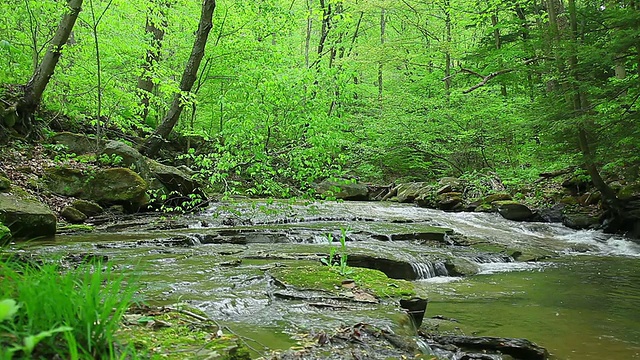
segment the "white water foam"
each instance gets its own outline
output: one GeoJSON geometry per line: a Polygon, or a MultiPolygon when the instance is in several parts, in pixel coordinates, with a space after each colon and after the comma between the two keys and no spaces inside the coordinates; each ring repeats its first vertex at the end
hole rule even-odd
{"type": "Polygon", "coordinates": [[[548,263],[540,262],[510,262],[506,263],[485,263],[479,264],[480,268],[480,274],[490,274],[507,272],[526,271],[539,270],[549,265],[548,263]]]}

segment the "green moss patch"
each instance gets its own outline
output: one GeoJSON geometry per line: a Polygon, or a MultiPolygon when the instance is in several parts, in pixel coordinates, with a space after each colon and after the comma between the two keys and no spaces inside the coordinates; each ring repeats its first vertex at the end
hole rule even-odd
{"type": "Polygon", "coordinates": [[[166,359],[170,360],[195,359],[212,359],[237,360],[252,359],[249,350],[241,344],[239,338],[224,332],[213,321],[203,321],[178,311],[168,311],[163,308],[156,311],[146,311],[146,314],[131,314],[126,316],[125,325],[117,332],[117,337],[124,343],[136,348],[137,352],[145,354],[147,359],[166,359]]]}
{"type": "Polygon", "coordinates": [[[411,282],[403,280],[390,279],[382,272],[377,270],[361,268],[348,268],[353,271],[347,276],[340,275],[337,268],[317,265],[317,266],[285,267],[276,268],[269,270],[269,274],[281,282],[299,289],[321,290],[338,294],[344,290],[342,286],[342,280],[351,279],[355,281],[355,285],[360,289],[369,291],[375,296],[380,298],[393,297],[403,297],[416,296],[415,288],[411,282]]]}

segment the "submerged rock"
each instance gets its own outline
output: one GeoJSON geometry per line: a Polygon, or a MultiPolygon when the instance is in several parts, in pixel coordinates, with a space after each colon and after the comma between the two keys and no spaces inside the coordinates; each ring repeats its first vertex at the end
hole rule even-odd
{"type": "MultiPolygon", "coordinates": [[[[513,338],[489,337],[451,336],[428,335],[426,338],[431,346],[445,349],[447,352],[456,354],[468,352],[477,352],[483,354],[495,354],[500,355],[504,354],[518,360],[546,360],[549,355],[546,349],[525,339],[513,338]],[[453,346],[453,349],[446,346],[453,346]]],[[[465,359],[478,359],[478,357],[468,357],[465,359]]],[[[458,359],[463,359],[466,357],[454,357],[458,359]]],[[[502,356],[497,359],[502,359],[502,356]]]]}

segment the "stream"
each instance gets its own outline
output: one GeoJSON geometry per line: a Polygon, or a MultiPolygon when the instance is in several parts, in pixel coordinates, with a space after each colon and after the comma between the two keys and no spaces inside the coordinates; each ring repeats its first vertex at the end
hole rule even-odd
{"type": "Polygon", "coordinates": [[[29,243],[21,250],[50,256],[88,252],[106,255],[119,269],[136,274],[143,286],[143,296],[158,305],[184,303],[199,309],[253,342],[253,347],[261,350],[286,349],[296,344],[297,334],[331,330],[341,326],[364,322],[399,332],[403,330],[404,314],[393,301],[361,305],[352,311],[315,308],[300,300],[285,300],[274,296],[274,281],[265,275],[265,268],[272,266],[295,266],[319,261],[320,256],[329,252],[328,233],[339,239],[341,228],[347,229],[347,248],[350,257],[380,257],[408,264],[410,278],[429,299],[426,318],[423,327],[468,335],[526,338],[548,349],[553,359],[640,359],[640,245],[628,239],[595,231],[576,231],[557,224],[511,222],[496,214],[476,213],[447,213],[406,204],[371,202],[298,202],[241,200],[230,203],[217,203],[202,213],[177,217],[141,216],[100,224],[94,233],[56,236],[55,241],[29,243]],[[450,275],[445,265],[457,258],[465,259],[479,268],[478,274],[464,277],[450,275]]]}

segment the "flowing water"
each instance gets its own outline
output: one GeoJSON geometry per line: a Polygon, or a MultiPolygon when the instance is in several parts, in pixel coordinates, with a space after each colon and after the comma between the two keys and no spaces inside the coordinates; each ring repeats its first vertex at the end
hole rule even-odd
{"type": "Polygon", "coordinates": [[[297,204],[246,201],[232,204],[218,204],[202,214],[181,218],[184,229],[154,230],[170,220],[160,218],[102,227],[103,231],[82,235],[58,236],[54,242],[30,244],[28,251],[49,254],[89,252],[107,255],[121,270],[139,274],[144,296],[159,304],[183,302],[200,309],[238,333],[255,341],[254,348],[283,349],[295,344],[295,334],[312,331],[330,330],[342,325],[366,322],[397,330],[404,316],[393,301],[385,301],[380,305],[360,305],[341,311],[314,308],[299,300],[283,300],[274,296],[275,286],[264,271],[266,267],[280,265],[295,266],[318,261],[320,254],[328,253],[327,232],[339,238],[341,228],[349,228],[347,235],[349,254],[368,254],[411,263],[417,286],[429,296],[428,317],[436,315],[455,320],[427,320],[424,326],[466,334],[527,338],[547,348],[556,359],[640,359],[640,245],[622,237],[606,235],[596,231],[575,231],[558,224],[522,223],[508,221],[494,214],[448,213],[403,204],[358,202],[297,204]],[[478,263],[481,271],[478,275],[461,278],[450,277],[444,263],[455,256],[478,263]],[[544,254],[542,262],[518,262],[511,256],[512,252],[544,254]],[[456,233],[439,239],[431,238],[435,225],[453,229],[456,233]],[[462,234],[469,243],[455,242],[462,234]],[[239,265],[229,261],[242,259],[239,265]],[[155,227],[145,226],[154,221],[155,227]]]}

